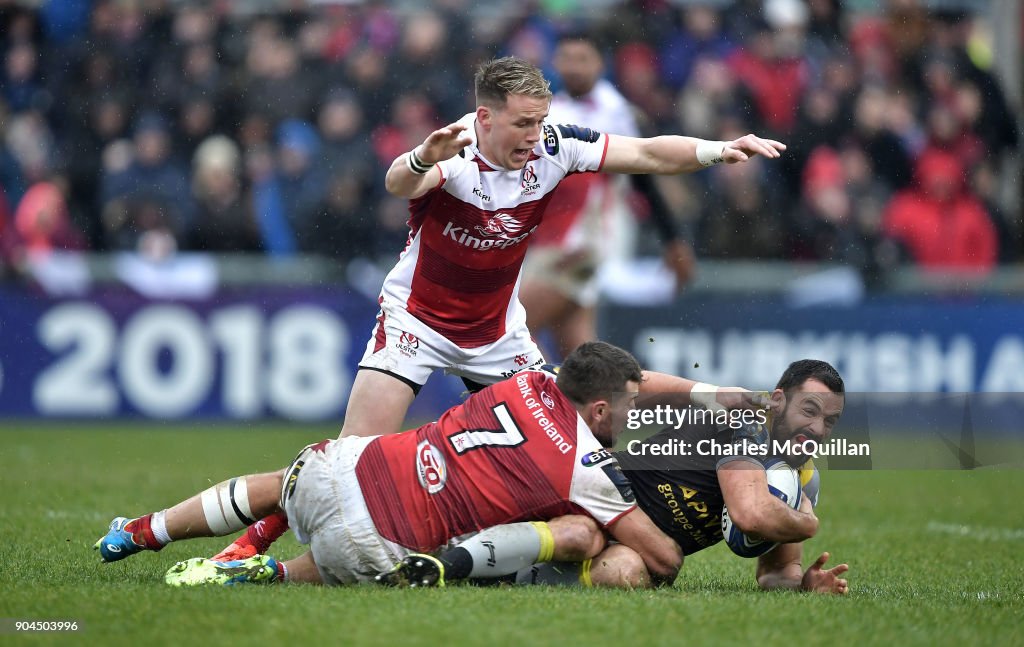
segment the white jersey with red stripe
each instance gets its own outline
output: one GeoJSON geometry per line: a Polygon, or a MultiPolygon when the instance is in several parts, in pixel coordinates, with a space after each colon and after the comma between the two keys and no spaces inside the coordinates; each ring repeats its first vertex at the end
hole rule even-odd
{"type": "Polygon", "coordinates": [[[600,170],[609,144],[606,134],[574,126],[544,125],[542,136],[523,169],[511,171],[497,166],[482,156],[475,138],[475,112],[460,119],[472,141],[459,155],[438,164],[442,177],[438,186],[421,197],[410,201],[410,237],[398,263],[386,277],[381,294],[382,305],[402,308],[461,348],[476,348],[493,343],[509,331],[525,326],[525,313],[518,299],[520,272],[528,243],[538,226],[555,188],[567,174],[600,170]]]}
{"type": "MultiPolygon", "coordinates": [[[[534,245],[554,245],[573,251],[590,249],[599,255],[605,255],[614,240],[626,242],[628,235],[619,229],[632,226],[631,222],[620,217],[629,213],[624,199],[628,196],[628,181],[621,176],[587,174],[573,177],[559,187],[556,200],[543,224],[536,233],[534,245]]],[[[597,132],[633,137],[640,136],[634,113],[627,99],[607,80],[601,78],[587,95],[575,98],[562,91],[553,96],[548,121],[554,123],[583,124],[597,132]]]]}

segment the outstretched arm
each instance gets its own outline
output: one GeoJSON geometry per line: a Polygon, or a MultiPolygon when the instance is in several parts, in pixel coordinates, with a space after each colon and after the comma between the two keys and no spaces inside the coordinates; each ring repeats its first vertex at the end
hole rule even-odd
{"type": "Polygon", "coordinates": [[[844,563],[829,569],[822,568],[831,556],[828,552],[823,553],[804,573],[802,566],[802,543],[781,544],[758,559],[756,576],[758,584],[763,590],[784,589],[799,590],[818,593],[845,595],[848,591],[848,581],[841,577],[850,567],[844,563]]]}
{"type": "Polygon", "coordinates": [[[396,196],[411,199],[420,197],[439,184],[441,177],[441,173],[436,164],[454,157],[466,146],[470,144],[471,139],[464,133],[466,126],[454,123],[432,132],[423,143],[411,152],[401,154],[394,160],[385,177],[385,186],[388,192],[396,196]]]}
{"type": "Polygon", "coordinates": [[[660,136],[649,138],[638,138],[610,135],[607,154],[601,171],[612,173],[675,174],[694,171],[722,162],[729,163],[746,162],[751,156],[759,155],[772,159],[780,157],[786,146],[780,142],[749,134],[730,142],[712,141],[682,136],[660,136]]]}
{"type": "Polygon", "coordinates": [[[723,407],[728,409],[741,408],[763,408],[769,404],[769,393],[761,391],[749,391],[740,387],[722,387],[664,373],[652,371],[642,371],[643,379],[640,385],[636,407],[640,409],[661,405],[683,407],[691,404],[711,408],[723,407]]]}

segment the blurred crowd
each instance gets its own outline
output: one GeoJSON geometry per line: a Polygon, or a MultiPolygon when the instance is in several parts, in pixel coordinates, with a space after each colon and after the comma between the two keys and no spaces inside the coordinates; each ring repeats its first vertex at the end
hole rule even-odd
{"type": "Polygon", "coordinates": [[[238,13],[243,1],[173,2],[166,0],[63,0],[35,6],[0,0],[0,264],[13,272],[32,255],[61,249],[136,250],[156,259],[180,250],[253,252],[273,256],[318,253],[346,262],[358,258],[394,260],[406,240],[407,205],[384,192],[383,174],[394,157],[420,143],[429,132],[473,109],[472,76],[476,63],[496,55],[515,54],[539,64],[559,88],[549,60],[559,33],[587,29],[604,48],[610,78],[643,116],[650,134],[676,133],[726,141],[749,132],[785,141],[790,147],[781,163],[735,164],[668,181],[673,207],[701,258],[835,260],[874,274],[901,263],[985,271],[1020,255],[1020,206],[997,199],[1018,145],[1018,120],[991,68],[991,49],[973,37],[974,17],[963,11],[929,11],[920,0],[883,0],[878,13],[848,14],[840,0],[736,0],[728,2],[625,0],[585,12],[575,2],[517,3],[515,7],[473,12],[464,0],[443,0],[400,9],[391,3],[282,2],[273,13],[238,13]]]}

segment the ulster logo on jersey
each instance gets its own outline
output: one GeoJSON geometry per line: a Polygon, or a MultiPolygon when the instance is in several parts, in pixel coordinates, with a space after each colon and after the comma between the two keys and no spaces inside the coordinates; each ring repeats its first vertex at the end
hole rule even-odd
{"type": "Polygon", "coordinates": [[[541,188],[541,186],[533,165],[529,164],[522,170],[521,177],[522,195],[525,196],[531,195],[541,188]]]}

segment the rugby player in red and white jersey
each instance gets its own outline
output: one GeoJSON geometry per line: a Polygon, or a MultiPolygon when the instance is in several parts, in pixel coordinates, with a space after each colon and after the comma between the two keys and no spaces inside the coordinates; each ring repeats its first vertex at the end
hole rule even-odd
{"type": "MultiPolygon", "coordinates": [[[[435,369],[460,376],[473,391],[545,362],[526,325],[526,315],[517,295],[526,248],[558,183],[568,174],[586,172],[669,174],[695,171],[712,164],[744,162],[755,154],[777,159],[785,145],[750,134],[731,142],[714,142],[679,136],[640,138],[609,135],[574,125],[545,126],[551,99],[549,83],[535,66],[512,56],[483,63],[475,75],[477,110],[430,134],[421,146],[395,159],[384,180],[390,194],[410,199],[410,233],[406,248],[384,282],[380,298],[380,312],[352,386],[340,437],[397,433],[417,392],[435,369]]],[[[223,560],[262,552],[288,528],[283,515],[260,522],[215,557],[223,560]]],[[[671,393],[686,399],[698,382],[646,372],[640,395],[671,393]]],[[[714,399],[716,386],[700,393],[714,399]]],[[[730,398],[721,389],[719,402],[730,398]]]]}
{"type": "MultiPolygon", "coordinates": [[[[559,182],[569,174],[591,172],[661,174],[692,172],[717,162],[744,162],[754,154],[777,159],[785,145],[749,134],[732,142],[714,142],[679,136],[640,138],[610,135],[575,125],[545,125],[551,101],[549,85],[535,65],[510,57],[484,63],[476,73],[477,111],[431,134],[418,148],[395,159],[386,176],[386,187],[392,194],[410,199],[410,237],[400,260],[386,278],[380,298],[381,312],[352,388],[342,435],[370,435],[397,431],[416,392],[434,370],[441,369],[479,384],[492,384],[527,366],[541,365],[543,359],[526,326],[526,314],[518,299],[520,271],[527,246],[559,182]],[[402,340],[402,332],[419,342],[412,350],[402,340]]],[[[694,383],[686,380],[679,390],[688,391],[694,383]]]]}
{"type": "Polygon", "coordinates": [[[595,556],[603,544],[582,533],[583,542],[542,521],[573,513],[591,518],[622,544],[636,551],[653,577],[672,581],[683,559],[679,547],[640,510],[614,458],[606,451],[623,431],[643,379],[639,365],[629,352],[602,342],[592,342],[571,353],[557,374],[531,369],[474,394],[434,422],[404,433],[370,437],[349,436],[305,447],[288,468],[269,474],[252,475],[227,480],[170,508],[131,520],[119,516],[96,545],[104,561],[113,562],[144,550],[159,550],[171,540],[229,534],[276,510],[284,510],[299,539],[311,545],[308,555],[284,563],[263,555],[226,563],[197,557],[173,566],[165,579],[172,585],[225,584],[290,580],[326,584],[347,584],[370,579],[411,553],[435,551],[486,528],[505,524],[505,538],[489,558],[506,566],[506,550],[517,568],[538,560],[584,559],[595,556]]]}
{"type": "MultiPolygon", "coordinates": [[[[625,253],[632,247],[633,210],[629,202],[634,189],[648,201],[650,218],[663,242],[665,263],[674,274],[678,290],[689,281],[695,270],[696,260],[691,246],[680,237],[666,201],[651,175],[622,176],[603,173],[577,173],[569,176],[558,186],[542,224],[531,238],[530,249],[524,265],[520,299],[527,312],[527,324],[534,336],[544,329],[551,329],[562,357],[582,343],[597,338],[596,307],[599,295],[598,275],[602,264],[625,253]]],[[[568,33],[559,38],[553,61],[564,87],[552,97],[548,124],[583,124],[600,133],[637,137],[640,133],[634,108],[604,76],[604,66],[601,53],[595,41],[584,33],[568,33]]]]}

